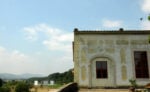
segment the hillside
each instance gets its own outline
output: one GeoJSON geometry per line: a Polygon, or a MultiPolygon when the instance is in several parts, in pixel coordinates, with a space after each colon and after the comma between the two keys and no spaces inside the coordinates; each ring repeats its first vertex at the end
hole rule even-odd
{"type": "Polygon", "coordinates": [[[22,79],[27,79],[33,77],[42,77],[42,75],[38,74],[32,74],[28,73],[19,75],[15,74],[5,73],[0,73],[0,78],[2,79],[9,80],[22,79]]]}
{"type": "Polygon", "coordinates": [[[73,76],[72,69],[71,69],[67,71],[62,73],[55,73],[51,74],[46,77],[35,77],[28,79],[28,81],[33,83],[35,80],[42,81],[46,80],[50,81],[51,80],[55,81],[55,83],[59,84],[70,83],[68,82],[73,82],[73,76]]]}

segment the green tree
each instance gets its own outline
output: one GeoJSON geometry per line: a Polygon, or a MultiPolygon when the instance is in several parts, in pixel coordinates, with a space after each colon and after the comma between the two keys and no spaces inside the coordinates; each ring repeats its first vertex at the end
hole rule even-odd
{"type": "Polygon", "coordinates": [[[49,80],[49,81],[53,80],[56,84],[65,84],[71,82],[73,82],[74,76],[72,72],[72,69],[71,69],[67,71],[62,73],[55,73],[51,74],[46,77],[38,78],[31,78],[27,80],[28,82],[33,83],[35,79],[36,80],[41,81],[45,80],[49,80]]]}
{"type": "Polygon", "coordinates": [[[0,87],[2,87],[3,83],[3,81],[0,77],[0,87]]]}
{"type": "Polygon", "coordinates": [[[148,19],[150,22],[150,16],[149,14],[148,19]]]}
{"type": "Polygon", "coordinates": [[[11,92],[10,88],[5,86],[4,86],[0,88],[0,92],[11,92]]]}
{"type": "Polygon", "coordinates": [[[30,84],[23,82],[21,82],[17,84],[15,90],[17,92],[30,92],[30,90],[29,90],[31,86],[30,85],[30,84]]]}

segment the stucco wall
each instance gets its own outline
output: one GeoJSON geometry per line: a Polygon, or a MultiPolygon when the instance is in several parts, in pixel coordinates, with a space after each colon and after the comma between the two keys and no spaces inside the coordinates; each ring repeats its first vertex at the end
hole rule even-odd
{"type": "MultiPolygon", "coordinates": [[[[99,35],[86,34],[82,35],[79,34],[74,36],[74,63],[75,77],[74,81],[78,83],[80,87],[81,86],[86,87],[106,86],[125,86],[129,85],[129,79],[134,78],[135,78],[134,65],[134,61],[133,52],[136,51],[147,51],[148,60],[149,68],[150,66],[150,54],[149,35],[122,35],[110,35],[112,34],[107,35],[103,35],[99,34],[99,35]],[[108,62],[110,62],[108,66],[109,69],[108,74],[109,75],[108,79],[96,79],[95,77],[94,64],[96,63],[94,63],[96,59],[107,59],[108,62]]],[[[144,85],[150,81],[150,79],[136,79],[138,84],[140,85],[144,85]]]]}

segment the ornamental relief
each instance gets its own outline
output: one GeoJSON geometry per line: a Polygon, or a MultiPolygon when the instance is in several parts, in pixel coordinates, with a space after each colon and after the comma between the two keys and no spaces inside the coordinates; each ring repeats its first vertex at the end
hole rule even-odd
{"type": "Polygon", "coordinates": [[[104,48],[100,46],[98,46],[97,51],[102,53],[104,50],[104,48]]]}
{"type": "Polygon", "coordinates": [[[97,40],[88,40],[87,44],[88,46],[88,53],[92,53],[90,54],[95,53],[97,52],[97,48],[98,44],[97,46],[97,40]]]}
{"type": "Polygon", "coordinates": [[[87,73],[86,68],[87,67],[83,66],[81,68],[81,77],[82,81],[85,81],[86,79],[86,71],[87,73]]]}
{"type": "Polygon", "coordinates": [[[120,49],[120,54],[121,62],[122,64],[126,63],[126,56],[125,49],[123,48],[120,49]]]}
{"type": "Polygon", "coordinates": [[[78,82],[79,80],[79,76],[78,78],[79,74],[79,73],[78,69],[77,71],[78,67],[74,67],[75,69],[74,68],[74,73],[75,81],[78,82]]]}
{"type": "Polygon", "coordinates": [[[148,45],[149,43],[149,41],[147,40],[131,40],[130,44],[133,45],[148,45]]]}
{"type": "Polygon", "coordinates": [[[115,51],[115,49],[113,48],[105,48],[105,51],[109,53],[114,53],[115,51]]]}
{"type": "Polygon", "coordinates": [[[129,43],[129,41],[127,40],[116,40],[116,44],[119,45],[128,45],[129,43]]]}
{"type": "Polygon", "coordinates": [[[86,49],[84,47],[81,51],[81,60],[82,62],[86,62],[87,61],[86,56],[86,49]]]}
{"type": "Polygon", "coordinates": [[[123,65],[121,68],[122,78],[122,80],[127,80],[127,71],[126,66],[123,65]]]}
{"type": "Polygon", "coordinates": [[[113,45],[114,43],[114,41],[112,40],[105,40],[105,44],[108,45],[113,45]]]}
{"type": "Polygon", "coordinates": [[[97,44],[102,45],[104,44],[104,41],[103,40],[99,40],[99,43],[97,44]]]}
{"type": "Polygon", "coordinates": [[[103,40],[105,41],[101,40],[88,40],[87,44],[88,46],[88,53],[92,54],[95,53],[104,53],[102,52],[114,53],[115,52],[115,48],[113,47],[114,45],[114,41],[112,40],[103,40]]]}
{"type": "Polygon", "coordinates": [[[86,44],[84,39],[80,37],[79,36],[79,40],[80,44],[85,45],[86,44]]]}
{"type": "Polygon", "coordinates": [[[74,61],[78,61],[79,53],[79,43],[74,43],[74,61]]]}

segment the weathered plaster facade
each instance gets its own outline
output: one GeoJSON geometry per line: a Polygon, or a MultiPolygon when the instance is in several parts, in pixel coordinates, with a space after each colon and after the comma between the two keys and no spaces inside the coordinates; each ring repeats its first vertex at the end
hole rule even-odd
{"type": "Polygon", "coordinates": [[[134,55],[134,51],[146,51],[147,53],[148,67],[148,71],[150,77],[150,45],[149,41],[150,35],[150,30],[148,31],[144,30],[138,31],[131,30],[119,31],[80,31],[76,28],[74,31],[74,42],[73,46],[74,64],[74,81],[78,83],[80,87],[111,87],[122,86],[126,86],[130,85],[129,80],[130,79],[136,79],[138,85],[144,85],[150,82],[150,78],[141,78],[139,79],[135,77],[135,70],[134,55]],[[96,61],[106,61],[107,63],[108,78],[96,78],[96,61]]]}

